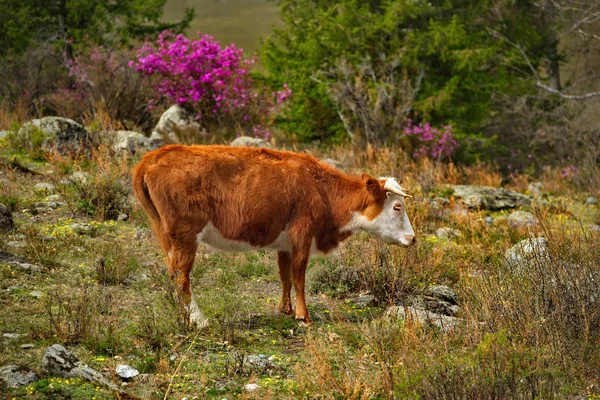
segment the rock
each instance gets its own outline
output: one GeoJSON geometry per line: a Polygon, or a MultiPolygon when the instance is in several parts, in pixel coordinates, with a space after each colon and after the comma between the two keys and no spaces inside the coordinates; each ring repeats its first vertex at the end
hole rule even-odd
{"type": "Polygon", "coordinates": [[[542,191],[543,183],[538,181],[537,182],[533,182],[529,183],[527,191],[528,190],[533,196],[538,197],[542,195],[542,191]]]}
{"type": "Polygon", "coordinates": [[[117,216],[117,221],[124,221],[128,219],[129,218],[128,214],[122,213],[123,214],[119,214],[118,218],[117,216]]]}
{"type": "Polygon", "coordinates": [[[76,233],[80,234],[81,235],[92,235],[96,232],[96,228],[89,224],[85,223],[73,223],[69,225],[69,228],[76,233]]]}
{"type": "Polygon", "coordinates": [[[4,131],[0,131],[0,139],[6,139],[9,135],[11,132],[12,131],[2,130],[4,131]]]}
{"type": "Polygon", "coordinates": [[[58,208],[66,205],[65,203],[52,201],[47,201],[45,202],[38,202],[34,203],[34,207],[37,208],[45,208],[56,209],[58,208]]]}
{"type": "Polygon", "coordinates": [[[27,336],[27,334],[11,333],[5,333],[1,336],[10,340],[16,340],[27,336]]]}
{"type": "Polygon", "coordinates": [[[14,229],[14,221],[12,215],[12,214],[8,208],[8,207],[3,204],[0,204],[0,233],[5,233],[9,232],[14,229]]]}
{"type": "Polygon", "coordinates": [[[405,320],[411,320],[423,325],[428,323],[437,327],[444,332],[448,332],[454,330],[457,325],[462,321],[455,317],[434,313],[412,306],[397,305],[389,308],[386,313],[387,317],[397,318],[405,320]]]}
{"type": "Polygon", "coordinates": [[[134,131],[117,131],[115,134],[115,139],[112,148],[115,153],[132,155],[145,153],[158,147],[156,144],[142,134],[134,131]]]}
{"type": "Polygon", "coordinates": [[[453,196],[462,199],[466,206],[470,208],[492,210],[499,210],[513,208],[530,204],[531,198],[522,194],[502,188],[496,188],[488,186],[454,185],[450,187],[454,190],[453,196]]]}
{"type": "Polygon", "coordinates": [[[265,374],[264,373],[270,371],[277,369],[277,366],[273,362],[269,360],[267,356],[262,354],[256,355],[249,355],[244,358],[243,363],[243,367],[247,369],[252,373],[259,375],[265,374]]]}
{"type": "Polygon", "coordinates": [[[118,364],[115,369],[115,372],[117,376],[126,381],[132,379],[137,376],[139,375],[139,371],[136,369],[128,365],[124,364],[118,364]]]}
{"type": "Polygon", "coordinates": [[[42,183],[38,183],[34,186],[34,190],[39,193],[50,193],[56,190],[56,188],[53,184],[45,182],[40,182],[42,183]]]}
{"type": "Polygon", "coordinates": [[[548,243],[546,239],[541,237],[539,238],[529,238],[521,241],[506,251],[504,255],[505,261],[505,266],[509,268],[515,273],[519,273],[526,269],[533,267],[536,262],[550,262],[548,243]]]}
{"type": "Polygon", "coordinates": [[[48,348],[43,357],[41,367],[46,373],[52,376],[56,376],[66,378],[81,378],[99,385],[105,386],[113,390],[121,391],[118,387],[109,381],[101,374],[93,369],[83,362],[79,360],[63,346],[59,344],[55,344],[48,348]]]}
{"type": "Polygon", "coordinates": [[[21,241],[10,241],[5,243],[7,244],[6,245],[11,247],[18,248],[22,248],[26,247],[26,243],[21,241]]]}
{"type": "Polygon", "coordinates": [[[59,202],[62,200],[62,196],[59,194],[48,195],[44,200],[47,202],[59,202]]]}
{"type": "Polygon", "coordinates": [[[592,230],[594,232],[600,232],[600,225],[596,224],[593,224],[589,226],[590,230],[592,230]]]}
{"type": "Polygon", "coordinates": [[[46,295],[43,292],[39,291],[33,291],[29,293],[29,295],[35,298],[40,298],[46,295]]]}
{"type": "Polygon", "coordinates": [[[334,168],[341,170],[343,170],[343,165],[340,161],[330,158],[326,158],[321,161],[329,165],[334,168]]]}
{"type": "Polygon", "coordinates": [[[244,386],[244,390],[249,391],[257,391],[255,390],[259,389],[259,385],[254,383],[249,383],[251,384],[247,384],[244,386]]]}
{"type": "Polygon", "coordinates": [[[13,364],[11,364],[0,367],[0,380],[4,381],[6,387],[11,388],[19,388],[17,387],[28,385],[40,379],[38,375],[32,370],[27,367],[13,364]]]}
{"type": "Polygon", "coordinates": [[[179,105],[173,105],[162,114],[149,139],[150,143],[154,146],[159,146],[170,143],[180,143],[189,142],[187,143],[197,142],[199,138],[205,135],[195,117],[192,113],[188,112],[185,108],[179,105]]]}
{"type": "Polygon", "coordinates": [[[91,134],[81,125],[71,119],[58,117],[45,117],[40,119],[35,119],[24,124],[17,133],[17,136],[25,140],[42,141],[41,149],[47,153],[51,153],[56,152],[63,156],[80,156],[84,155],[89,156],[92,148],[96,147],[91,134]]]}
{"type": "Polygon", "coordinates": [[[26,349],[24,350],[31,349],[35,348],[35,344],[31,343],[27,343],[25,344],[21,344],[20,347],[22,349],[26,349]]]}
{"type": "Polygon", "coordinates": [[[591,196],[586,199],[585,205],[590,206],[594,206],[598,204],[598,200],[595,197],[591,196]]]}
{"type": "Polygon", "coordinates": [[[515,211],[509,215],[507,220],[509,227],[516,229],[523,229],[530,228],[534,226],[536,222],[534,215],[532,213],[524,211],[515,211]]]}
{"type": "Polygon", "coordinates": [[[437,237],[445,239],[451,239],[455,237],[459,237],[463,234],[457,229],[452,228],[448,227],[442,227],[437,229],[436,234],[437,237]]]}
{"type": "Polygon", "coordinates": [[[485,218],[484,216],[484,221],[487,226],[488,226],[492,225],[494,221],[492,217],[490,216],[486,216],[485,218]]]}
{"type": "Polygon", "coordinates": [[[424,292],[425,295],[437,298],[448,302],[452,304],[458,304],[458,297],[455,291],[449,287],[445,285],[441,285],[435,284],[437,285],[432,285],[427,288],[424,292]]]}
{"type": "Polygon", "coordinates": [[[235,147],[245,147],[266,148],[272,148],[271,143],[263,139],[258,138],[254,138],[246,136],[240,136],[233,140],[230,144],[230,146],[235,147]]]}
{"type": "Polygon", "coordinates": [[[374,305],[375,301],[375,296],[368,294],[362,294],[358,296],[358,297],[355,301],[356,306],[360,308],[366,308],[371,306],[374,305]]]}
{"type": "Polygon", "coordinates": [[[78,171],[72,173],[67,177],[61,180],[59,183],[63,185],[82,185],[87,184],[90,180],[90,175],[87,173],[82,171],[78,171]]]}
{"type": "Polygon", "coordinates": [[[42,268],[39,266],[30,263],[26,260],[22,258],[13,255],[9,253],[3,252],[0,251],[0,263],[10,265],[8,266],[19,268],[29,272],[42,272],[42,268]]]}

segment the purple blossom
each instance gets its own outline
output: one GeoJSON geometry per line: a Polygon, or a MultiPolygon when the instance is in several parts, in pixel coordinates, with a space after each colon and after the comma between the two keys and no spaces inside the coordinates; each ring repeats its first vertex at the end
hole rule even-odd
{"type": "Polygon", "coordinates": [[[417,158],[422,157],[430,157],[434,159],[449,158],[458,147],[458,143],[454,138],[452,131],[452,126],[444,126],[441,128],[432,127],[428,122],[415,124],[409,119],[404,129],[405,135],[415,138],[417,145],[413,153],[413,157],[417,158]]]}

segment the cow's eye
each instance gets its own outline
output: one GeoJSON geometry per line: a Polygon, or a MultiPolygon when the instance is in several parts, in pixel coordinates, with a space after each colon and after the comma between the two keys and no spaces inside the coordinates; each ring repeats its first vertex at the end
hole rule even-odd
{"type": "Polygon", "coordinates": [[[399,213],[402,212],[402,204],[400,203],[396,203],[393,207],[394,211],[399,213]]]}

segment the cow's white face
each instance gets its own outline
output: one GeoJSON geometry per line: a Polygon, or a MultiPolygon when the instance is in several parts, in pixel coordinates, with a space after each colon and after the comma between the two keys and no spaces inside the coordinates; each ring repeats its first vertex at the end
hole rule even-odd
{"type": "Polygon", "coordinates": [[[410,221],[406,212],[406,208],[405,197],[410,197],[394,178],[381,178],[379,181],[365,174],[363,176],[368,192],[372,195],[375,200],[373,207],[366,208],[363,213],[355,212],[349,224],[342,230],[347,230],[355,232],[360,231],[365,231],[377,238],[388,244],[395,244],[409,247],[415,243],[415,234],[410,221]]]}
{"type": "Polygon", "coordinates": [[[373,219],[369,221],[364,221],[364,230],[388,244],[394,244],[406,246],[412,246],[415,242],[415,234],[410,221],[406,212],[406,204],[404,198],[391,192],[387,192],[382,211],[373,219]]]}

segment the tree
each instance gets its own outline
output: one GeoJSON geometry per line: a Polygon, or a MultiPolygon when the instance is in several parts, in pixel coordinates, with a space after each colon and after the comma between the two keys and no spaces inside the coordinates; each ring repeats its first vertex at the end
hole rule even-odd
{"type": "Polygon", "coordinates": [[[165,23],[160,20],[166,0],[122,0],[116,1],[94,0],[0,0],[0,20],[4,27],[0,32],[0,56],[23,53],[34,41],[55,43],[63,47],[70,57],[77,46],[85,42],[112,47],[126,45],[132,40],[153,36],[166,29],[178,32],[186,28],[193,17],[194,13],[192,9],[187,9],[184,19],[175,23],[165,23]]]}

